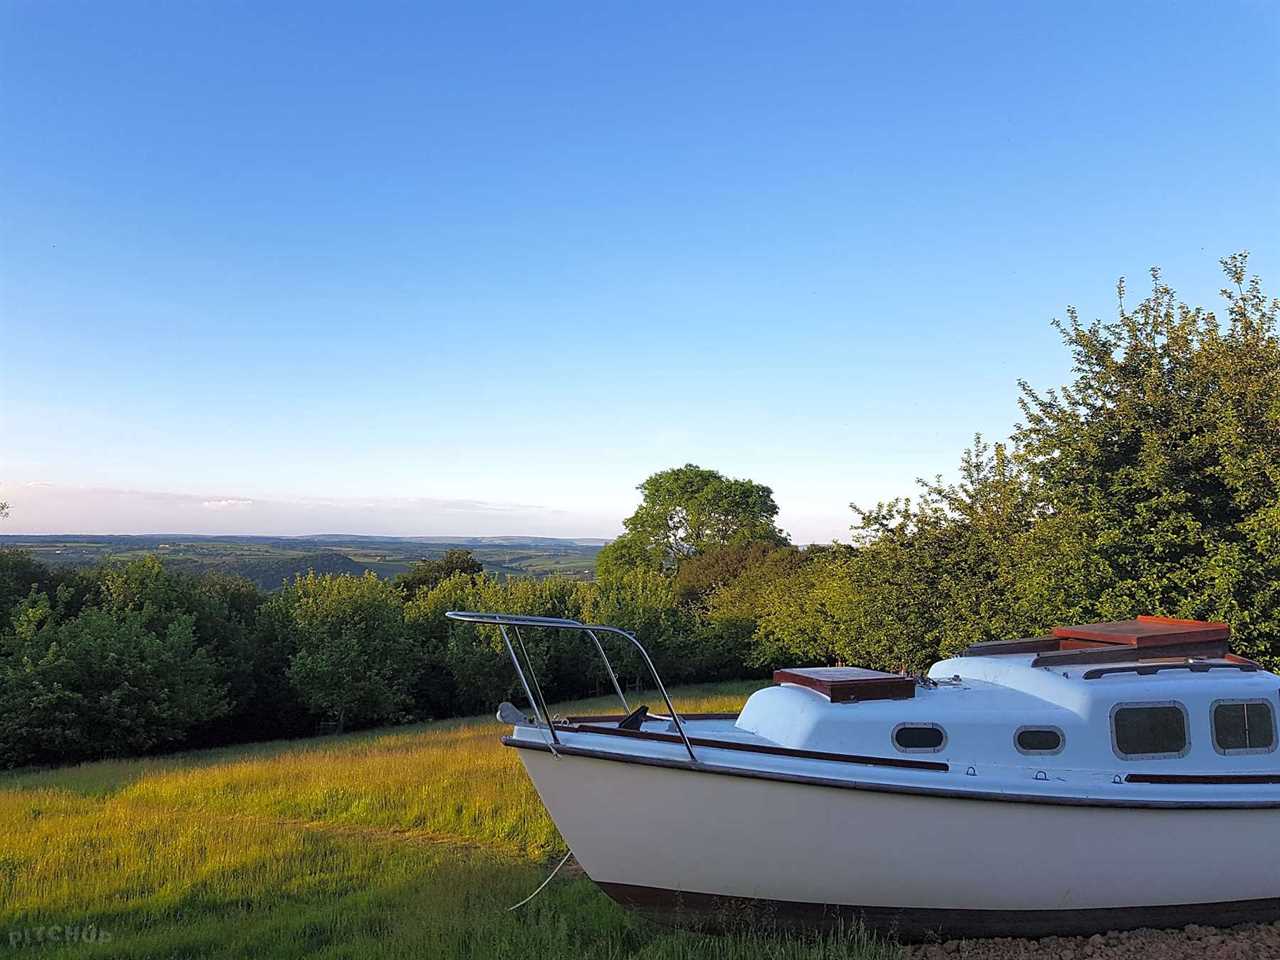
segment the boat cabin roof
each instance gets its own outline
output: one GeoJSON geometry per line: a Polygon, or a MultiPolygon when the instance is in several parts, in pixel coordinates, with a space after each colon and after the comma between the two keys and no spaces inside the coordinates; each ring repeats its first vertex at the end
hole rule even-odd
{"type": "Polygon", "coordinates": [[[1280,709],[1280,678],[1246,659],[1229,655],[1225,625],[1140,617],[1137,621],[1059,628],[1051,637],[980,645],[935,664],[922,679],[873,672],[807,668],[778,671],[775,685],[752,695],[738,718],[736,728],[782,746],[806,750],[866,753],[925,753],[954,764],[1009,764],[1101,769],[1138,763],[1219,771],[1225,761],[1242,769],[1274,769],[1276,744],[1275,715],[1280,709]],[[1136,753],[1117,738],[1116,711],[1126,707],[1164,709],[1131,718],[1137,722],[1169,720],[1171,709],[1181,713],[1185,730],[1181,747],[1164,753],[1136,753]],[[1265,711],[1249,714],[1271,725],[1264,749],[1224,750],[1214,712],[1220,704],[1266,703],[1265,711]],[[1188,644],[1196,644],[1201,656],[1181,654],[1188,644]],[[1042,736],[1024,736],[1027,730],[1042,732],[1042,736]],[[914,688],[905,696],[903,681],[914,688]]]}

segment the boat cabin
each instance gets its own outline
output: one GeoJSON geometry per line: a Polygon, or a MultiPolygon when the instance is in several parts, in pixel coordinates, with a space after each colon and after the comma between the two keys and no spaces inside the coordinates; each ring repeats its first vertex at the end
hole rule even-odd
{"type": "Polygon", "coordinates": [[[736,730],[797,750],[934,759],[955,767],[1047,779],[1069,771],[1124,771],[1127,782],[1175,782],[1183,778],[1255,777],[1280,773],[1275,757],[1280,680],[1253,662],[1230,653],[1228,625],[1145,616],[1134,620],[1057,628],[1047,637],[974,644],[960,656],[938,662],[921,679],[854,668],[794,668],[775,672],[776,685],[752,695],[735,723],[736,730]]]}

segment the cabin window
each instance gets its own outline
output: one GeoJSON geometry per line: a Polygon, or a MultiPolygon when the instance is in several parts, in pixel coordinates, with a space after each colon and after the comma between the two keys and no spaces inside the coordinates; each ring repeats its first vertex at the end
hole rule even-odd
{"type": "Polygon", "coordinates": [[[895,747],[902,752],[927,752],[932,753],[940,751],[946,743],[946,733],[941,726],[934,724],[900,724],[893,730],[892,737],[895,747]]]}
{"type": "Polygon", "coordinates": [[[1188,726],[1185,708],[1178,702],[1126,704],[1117,705],[1112,712],[1113,740],[1115,751],[1123,759],[1147,759],[1181,757],[1188,751],[1188,726]]]}
{"type": "Polygon", "coordinates": [[[1215,748],[1223,754],[1267,752],[1275,749],[1276,743],[1275,723],[1272,709],[1268,701],[1220,701],[1214,704],[1212,713],[1215,748]]]}
{"type": "Polygon", "coordinates": [[[1015,745],[1019,752],[1026,754],[1055,754],[1062,751],[1064,744],[1064,737],[1060,729],[1054,727],[1022,727],[1015,733],[1015,745]]]}

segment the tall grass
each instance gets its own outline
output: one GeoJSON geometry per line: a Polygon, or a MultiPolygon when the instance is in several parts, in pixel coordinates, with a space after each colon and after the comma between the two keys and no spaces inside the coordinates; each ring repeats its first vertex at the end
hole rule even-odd
{"type": "MultiPolygon", "coordinates": [[[[558,881],[519,913],[505,909],[526,896],[545,875],[547,858],[565,849],[514,755],[497,742],[503,728],[488,719],[471,719],[291,743],[278,743],[0,776],[0,951],[51,957],[193,958],[198,957],[655,958],[868,958],[895,955],[892,949],[856,934],[813,940],[772,937],[755,930],[717,937],[655,928],[620,910],[583,878],[558,881]],[[35,943],[56,928],[76,927],[77,943],[35,943]],[[110,941],[82,942],[88,928],[110,941]]],[[[683,710],[736,709],[752,686],[738,684],[679,691],[683,710]]],[[[563,713],[604,708],[598,701],[562,706],[563,713]]]]}

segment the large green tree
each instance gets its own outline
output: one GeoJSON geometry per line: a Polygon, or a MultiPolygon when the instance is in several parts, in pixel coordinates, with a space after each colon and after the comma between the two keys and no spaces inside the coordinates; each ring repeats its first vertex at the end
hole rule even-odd
{"type": "Polygon", "coordinates": [[[211,718],[191,733],[195,743],[213,743],[249,737],[261,731],[263,718],[280,712],[282,679],[278,666],[270,661],[270,651],[253,632],[262,594],[251,581],[217,572],[196,576],[167,568],[154,554],[119,564],[111,563],[88,572],[77,581],[86,605],[100,607],[115,615],[138,614],[149,629],[161,634],[180,618],[191,617],[195,643],[217,666],[221,681],[226,684],[232,710],[227,715],[211,718]]]}
{"type": "Polygon", "coordinates": [[[1234,626],[1238,648],[1259,656],[1275,657],[1280,636],[1280,340],[1276,339],[1280,301],[1266,296],[1257,277],[1248,278],[1245,254],[1223,259],[1225,315],[1182,303],[1155,269],[1150,294],[1134,307],[1127,307],[1122,283],[1116,320],[1084,325],[1073,312],[1060,327],[1074,362],[1075,380],[1058,391],[1040,392],[1023,383],[1024,422],[1013,438],[1048,519],[1034,531],[1031,572],[1051,611],[1055,603],[1101,618],[1151,613],[1226,620],[1234,626]]]}
{"type": "Polygon", "coordinates": [[[193,615],[179,615],[155,630],[140,611],[89,608],[71,617],[45,594],[33,593],[13,614],[13,628],[0,645],[0,765],[70,762],[104,756],[124,756],[181,743],[192,730],[230,710],[217,665],[195,642],[193,615]]]}
{"type": "Polygon", "coordinates": [[[652,474],[639,487],[643,500],[633,514],[624,521],[624,534],[603,549],[596,560],[599,573],[639,567],[669,572],[676,570],[684,559],[713,547],[758,541],[776,544],[786,544],[786,536],[775,524],[778,508],[770,488],[750,480],[729,478],[714,470],[690,464],[652,474]]]}
{"type": "Polygon", "coordinates": [[[1276,327],[1278,307],[1238,255],[1222,261],[1228,279],[1223,316],[1181,302],[1156,271],[1149,296],[1130,307],[1122,286],[1115,320],[1083,324],[1072,310],[1058,326],[1073,361],[1073,381],[1060,389],[1043,391],[1021,384],[1024,419],[1008,443],[989,447],[980,440],[963,457],[958,483],[924,482],[919,495],[858,511],[853,550],[806,566],[765,592],[755,654],[763,659],[826,659],[918,668],[978,640],[1034,634],[1058,623],[1129,617],[1146,613],[1226,620],[1234,626],[1236,649],[1275,664],[1280,658],[1280,348],[1276,327]]]}
{"type": "Polygon", "coordinates": [[[745,677],[765,662],[753,650],[761,619],[774,584],[794,580],[800,571],[829,548],[811,547],[805,550],[763,542],[753,542],[710,549],[684,561],[674,578],[675,598],[692,616],[696,654],[701,663],[701,672],[709,677],[745,677]]]}
{"type": "Polygon", "coordinates": [[[0,554],[0,631],[8,627],[10,614],[15,606],[30,594],[33,589],[52,595],[54,586],[54,574],[48,567],[33,558],[28,552],[14,549],[1,549],[0,554]]]}
{"type": "Polygon", "coordinates": [[[483,572],[483,565],[475,557],[469,549],[448,549],[441,557],[418,561],[413,564],[408,571],[396,578],[395,583],[404,590],[407,597],[412,598],[424,589],[430,590],[455,574],[477,575],[483,572]]]}
{"type": "Polygon", "coordinates": [[[404,621],[402,593],[393,585],[368,572],[360,577],[309,573],[286,585],[277,602],[284,608],[295,651],[289,665],[289,678],[302,701],[316,714],[332,722],[337,729],[391,719],[407,708],[420,661],[413,639],[404,621]]]}
{"type": "Polygon", "coordinates": [[[1028,623],[1019,618],[1017,545],[1034,523],[1036,510],[1026,481],[1003,445],[988,446],[979,436],[963,456],[958,482],[921,481],[918,496],[898,498],[865,509],[857,508],[852,547],[827,550],[788,577],[772,581],[761,594],[756,656],[763,661],[810,660],[856,663],[888,670],[923,670],[941,654],[953,652],[976,640],[1005,638],[1025,632],[1028,623]]]}

